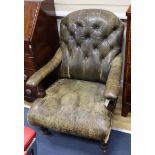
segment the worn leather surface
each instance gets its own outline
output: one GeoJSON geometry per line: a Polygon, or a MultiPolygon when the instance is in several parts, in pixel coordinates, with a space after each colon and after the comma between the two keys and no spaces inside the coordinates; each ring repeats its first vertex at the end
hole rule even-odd
{"type": "Polygon", "coordinates": [[[108,11],[96,9],[90,9],[88,10],[84,10],[76,11],[72,13],[67,16],[61,21],[60,30],[60,39],[61,49],[63,53],[62,65],[61,66],[61,77],[80,79],[91,81],[97,81],[101,82],[106,83],[107,78],[110,70],[111,63],[115,57],[120,51],[123,31],[123,25],[121,21],[112,13],[108,11]]]}
{"type": "Polygon", "coordinates": [[[46,65],[41,68],[30,77],[26,83],[27,85],[32,86],[38,86],[39,83],[49,74],[61,63],[62,59],[62,52],[60,48],[56,51],[56,52],[54,56],[46,65]]]}
{"type": "Polygon", "coordinates": [[[33,85],[37,85],[48,73],[52,71],[54,67],[61,63],[60,70],[60,79],[45,91],[47,95],[43,98],[36,100],[32,106],[28,114],[28,120],[30,124],[42,126],[48,128],[54,129],[58,131],[84,137],[101,140],[106,142],[109,136],[111,125],[111,112],[107,110],[104,104],[106,99],[112,100],[117,98],[119,90],[119,83],[121,71],[121,43],[123,31],[123,24],[113,13],[103,10],[89,9],[91,10],[82,10],[71,13],[62,20],[60,30],[60,39],[61,51],[58,55],[58,59],[52,61],[45,67],[35,75],[26,83],[33,85]]]}
{"type": "Polygon", "coordinates": [[[89,82],[80,80],[61,79],[54,83],[50,88],[48,88],[46,92],[47,96],[41,99],[36,100],[29,111],[28,116],[28,120],[30,124],[38,125],[52,129],[62,132],[68,133],[79,136],[96,139],[102,140],[106,139],[110,131],[111,123],[111,113],[105,108],[104,103],[105,98],[104,97],[104,91],[105,85],[100,83],[93,82],[89,82]]]}
{"type": "Polygon", "coordinates": [[[122,67],[122,57],[121,53],[117,56],[116,56],[112,62],[112,63],[109,75],[108,74],[108,78],[106,84],[105,94],[106,98],[111,99],[112,99],[116,100],[119,94],[120,86],[119,82],[120,82],[122,67]]]}

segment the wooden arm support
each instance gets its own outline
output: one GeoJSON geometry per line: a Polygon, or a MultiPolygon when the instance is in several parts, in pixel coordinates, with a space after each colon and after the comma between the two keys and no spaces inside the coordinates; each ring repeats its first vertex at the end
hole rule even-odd
{"type": "Polygon", "coordinates": [[[61,63],[62,59],[62,52],[60,48],[59,48],[54,56],[46,65],[41,68],[30,77],[26,83],[27,86],[35,87],[38,86],[41,81],[56,68],[61,63]]]}

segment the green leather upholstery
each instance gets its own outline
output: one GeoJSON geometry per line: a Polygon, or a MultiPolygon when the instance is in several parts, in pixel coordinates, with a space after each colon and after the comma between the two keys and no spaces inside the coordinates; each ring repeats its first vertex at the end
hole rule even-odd
{"type": "Polygon", "coordinates": [[[111,113],[105,108],[104,101],[105,101],[104,94],[105,85],[100,83],[94,82],[90,82],[79,80],[64,79],[60,79],[46,90],[47,96],[42,99],[36,100],[32,106],[28,114],[28,120],[31,124],[35,124],[62,132],[68,133],[79,136],[95,139],[101,140],[106,139],[110,131],[111,127],[111,113]]]}
{"type": "Polygon", "coordinates": [[[47,75],[60,65],[60,69],[59,71],[60,75],[59,79],[46,90],[46,96],[35,101],[28,113],[28,120],[30,124],[36,125],[66,133],[89,138],[100,140],[107,144],[111,128],[111,120],[112,112],[108,109],[113,109],[117,99],[119,91],[119,83],[121,75],[122,62],[121,45],[123,30],[123,24],[113,13],[104,10],[90,9],[88,10],[80,10],[72,13],[67,16],[61,21],[60,34],[60,47],[51,61],[37,72],[27,81],[27,85],[34,86],[38,85],[47,75]],[[107,103],[111,103],[108,106],[107,103]]]}
{"type": "Polygon", "coordinates": [[[116,55],[120,53],[123,28],[123,24],[113,13],[103,10],[81,10],[72,13],[64,18],[61,22],[60,29],[61,29],[60,33],[60,37],[61,49],[63,53],[63,57],[61,67],[61,77],[64,77],[92,81],[96,81],[106,83],[107,78],[110,70],[111,64],[116,55]]]}

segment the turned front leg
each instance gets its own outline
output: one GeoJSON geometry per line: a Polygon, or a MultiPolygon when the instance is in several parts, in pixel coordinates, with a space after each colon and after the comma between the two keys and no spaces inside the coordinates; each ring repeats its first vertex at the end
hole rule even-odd
{"type": "Polygon", "coordinates": [[[108,152],[107,151],[108,145],[108,143],[103,142],[105,141],[101,141],[100,144],[100,146],[104,153],[108,152]]]}

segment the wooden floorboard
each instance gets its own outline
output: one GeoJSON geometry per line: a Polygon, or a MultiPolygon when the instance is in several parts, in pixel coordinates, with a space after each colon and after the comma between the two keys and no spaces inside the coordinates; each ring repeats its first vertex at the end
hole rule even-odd
{"type": "Polygon", "coordinates": [[[121,116],[122,101],[122,96],[119,96],[117,104],[113,115],[112,127],[114,128],[118,128],[131,131],[131,113],[129,113],[127,117],[125,117],[121,116]]]}

